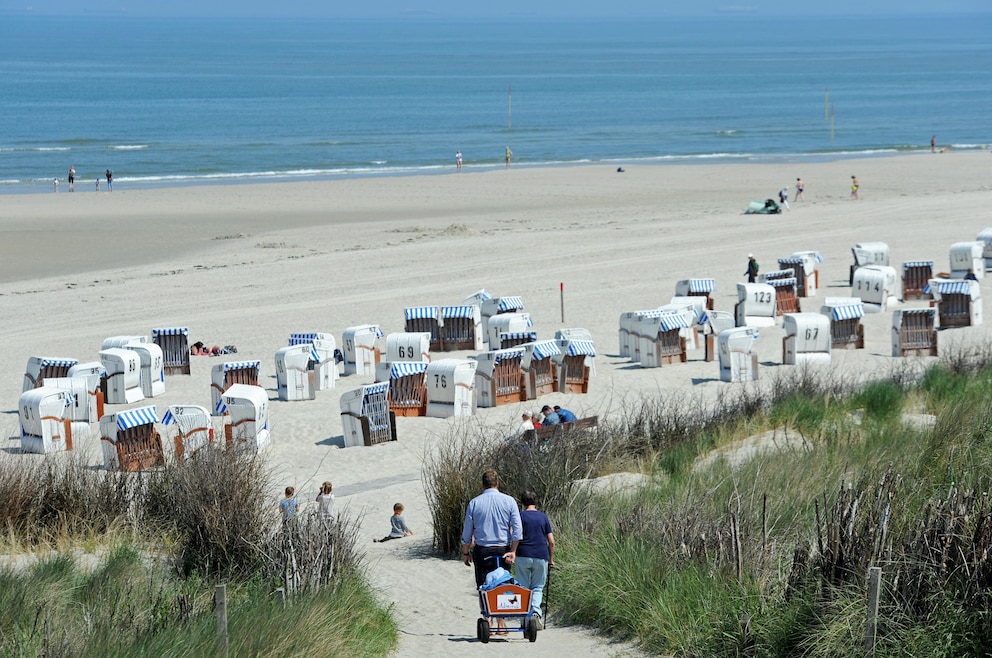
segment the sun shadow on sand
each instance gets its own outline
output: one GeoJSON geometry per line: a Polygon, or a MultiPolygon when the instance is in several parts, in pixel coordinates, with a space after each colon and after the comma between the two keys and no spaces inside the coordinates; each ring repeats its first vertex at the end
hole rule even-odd
{"type": "Polygon", "coordinates": [[[712,382],[717,382],[721,380],[718,378],[692,378],[692,384],[695,385],[712,382]]]}
{"type": "Polygon", "coordinates": [[[315,442],[315,445],[324,446],[334,446],[340,448],[345,448],[345,441],[343,435],[336,435],[338,436],[331,437],[315,442]]]}

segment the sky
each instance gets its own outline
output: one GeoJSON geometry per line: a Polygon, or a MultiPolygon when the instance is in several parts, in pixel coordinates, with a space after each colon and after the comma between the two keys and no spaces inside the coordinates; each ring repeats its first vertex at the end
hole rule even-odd
{"type": "Polygon", "coordinates": [[[546,18],[708,16],[741,14],[777,18],[792,16],[832,16],[941,14],[982,14],[992,17],[992,2],[985,0],[831,0],[825,2],[796,2],[792,0],[593,0],[506,0],[483,2],[468,0],[373,0],[369,2],[343,2],[339,0],[125,0],[104,0],[98,3],[85,3],[78,0],[0,0],[0,15],[40,15],[87,16],[112,14],[145,17],[184,17],[381,18],[546,18]]]}

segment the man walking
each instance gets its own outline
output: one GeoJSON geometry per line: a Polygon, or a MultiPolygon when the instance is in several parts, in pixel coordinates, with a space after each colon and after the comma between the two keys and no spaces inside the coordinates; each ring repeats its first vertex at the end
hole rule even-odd
{"type": "Polygon", "coordinates": [[[511,496],[501,493],[498,488],[498,477],[495,470],[489,469],[482,474],[483,492],[470,501],[466,513],[461,540],[463,561],[466,566],[474,564],[476,587],[483,585],[487,574],[496,568],[494,557],[501,557],[508,565],[514,563],[517,547],[522,537],[522,528],[519,510],[516,502],[511,496]]]}

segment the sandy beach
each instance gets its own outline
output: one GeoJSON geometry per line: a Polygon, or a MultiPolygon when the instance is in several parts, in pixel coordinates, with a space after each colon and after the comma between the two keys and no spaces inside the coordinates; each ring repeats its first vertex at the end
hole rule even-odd
{"type": "MultiPolygon", "coordinates": [[[[689,353],[689,363],[649,370],[618,356],[618,316],[623,312],[667,304],[679,279],[710,276],[716,280],[715,309],[732,312],[750,251],[766,271],[777,269],[776,259],[807,249],[823,255],[818,296],[802,300],[803,310],[819,311],[824,296],[849,296],[848,273],[855,242],[885,241],[900,275],[903,261],[933,259],[936,271],[948,271],[948,248],[992,225],[992,156],[974,152],[906,155],[819,163],[672,166],[576,167],[311,182],[131,190],[118,184],[112,193],[77,187],[77,192],[0,196],[0,314],[3,332],[0,429],[9,458],[32,460],[38,455],[20,455],[17,407],[26,361],[33,355],[96,361],[104,337],[125,334],[150,335],[152,327],[189,326],[191,341],[238,346],[238,359],[261,359],[263,385],[269,393],[272,443],[265,454],[280,488],[292,484],[310,506],[322,481],[332,480],[339,507],[365,516],[361,529],[373,581],[401,623],[400,656],[462,654],[467,642],[478,655],[530,655],[535,649],[521,639],[475,646],[476,601],[469,568],[431,553],[430,517],[421,482],[421,458],[439,441],[453,440],[476,424],[511,430],[522,409],[558,403],[580,415],[614,415],[634,399],[675,390],[709,396],[732,384],[720,383],[718,364],[704,362],[702,350],[689,353]],[[347,376],[311,401],[278,401],[273,356],[293,332],[341,333],[354,324],[378,323],[386,334],[404,329],[403,307],[458,303],[482,287],[494,295],[520,295],[542,340],[562,327],[586,327],[597,341],[596,373],[587,395],[554,394],[523,404],[479,410],[472,419],[399,418],[397,442],[368,448],[342,448],[339,397],[372,377],[347,376]],[[386,533],[393,502],[403,502],[414,537],[384,544],[369,541],[386,533]],[[775,197],[780,188],[789,187],[791,209],[780,215],[743,215],[749,201],[775,197]],[[860,201],[850,200],[850,176],[860,179],[860,201]],[[794,200],[796,177],[806,181],[805,200],[794,200]]],[[[854,372],[883,372],[890,367],[890,313],[865,315],[866,349],[834,352],[830,368],[854,372]]],[[[635,649],[606,643],[583,629],[552,625],[538,640],[542,656],[628,655],[635,649]]],[[[155,404],[161,415],[169,404],[210,404],[210,370],[219,358],[193,357],[191,376],[167,376],[165,394],[138,404],[155,404]]],[[[782,369],[782,323],[762,331],[757,346],[763,379],[782,369]]],[[[966,340],[988,341],[989,324],[939,332],[941,348],[966,340]]],[[[102,464],[96,423],[89,438],[76,443],[94,465],[102,464]]],[[[927,301],[908,301],[903,307],[924,307],[927,301]]]]}

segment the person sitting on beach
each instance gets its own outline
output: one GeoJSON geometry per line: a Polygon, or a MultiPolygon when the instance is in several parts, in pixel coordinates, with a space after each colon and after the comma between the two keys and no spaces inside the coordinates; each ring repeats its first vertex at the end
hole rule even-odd
{"type": "Polygon", "coordinates": [[[557,425],[561,423],[558,413],[552,409],[549,405],[544,405],[541,411],[542,417],[542,426],[557,425]]]}
{"type": "Polygon", "coordinates": [[[381,539],[373,539],[373,542],[379,543],[388,541],[394,539],[400,539],[415,534],[408,528],[402,515],[405,506],[398,502],[393,505],[393,514],[390,520],[391,526],[391,530],[389,534],[381,539]]]}
{"type": "Polygon", "coordinates": [[[528,431],[535,429],[535,426],[533,422],[531,412],[524,411],[521,415],[522,420],[515,433],[511,438],[523,436],[528,431]]]}
{"type": "Polygon", "coordinates": [[[558,415],[561,423],[570,423],[575,422],[577,418],[574,413],[557,405],[556,404],[553,408],[558,415]]]}

